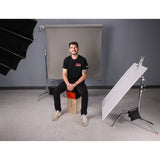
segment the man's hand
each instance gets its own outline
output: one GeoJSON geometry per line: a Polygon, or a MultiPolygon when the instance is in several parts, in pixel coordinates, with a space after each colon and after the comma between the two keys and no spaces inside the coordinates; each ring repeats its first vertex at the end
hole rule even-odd
{"type": "Polygon", "coordinates": [[[73,91],[76,86],[75,84],[68,84],[67,86],[67,90],[72,91],[73,91]]]}

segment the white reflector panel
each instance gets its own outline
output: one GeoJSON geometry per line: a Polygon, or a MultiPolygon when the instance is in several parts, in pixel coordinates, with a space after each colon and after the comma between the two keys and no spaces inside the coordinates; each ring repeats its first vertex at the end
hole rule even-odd
{"type": "Polygon", "coordinates": [[[138,66],[138,64],[134,63],[124,74],[111,90],[107,95],[102,102],[102,120],[104,120],[124,96],[134,84],[144,73],[147,69],[147,68],[141,65],[138,66]]]}

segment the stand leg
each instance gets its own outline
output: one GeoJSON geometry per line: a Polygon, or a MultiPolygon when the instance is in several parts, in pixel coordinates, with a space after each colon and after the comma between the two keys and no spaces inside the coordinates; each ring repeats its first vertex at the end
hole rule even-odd
{"type": "Polygon", "coordinates": [[[123,113],[119,114],[119,115],[115,120],[111,126],[112,128],[114,126],[116,122],[120,119],[120,117],[126,114],[129,114],[127,113],[123,113]]]}
{"type": "Polygon", "coordinates": [[[123,113],[119,114],[119,115],[115,120],[111,126],[112,128],[119,119],[122,115],[127,114],[128,114],[131,119],[131,121],[138,119],[140,119],[151,125],[153,128],[152,128],[154,132],[154,133],[158,135],[158,131],[157,129],[152,122],[149,121],[142,118],[141,117],[139,114],[140,110],[141,102],[142,95],[144,86],[144,82],[145,80],[143,76],[139,79],[141,80],[139,92],[138,109],[137,107],[136,110],[134,109],[127,112],[128,113],[123,113]]]}
{"type": "Polygon", "coordinates": [[[142,121],[144,121],[149,124],[154,128],[152,128],[154,132],[154,133],[158,135],[158,130],[157,129],[152,122],[149,121],[141,118],[142,121]]]}
{"type": "Polygon", "coordinates": [[[47,88],[46,92],[40,94],[38,98],[38,101],[40,101],[40,99],[48,95],[49,95],[49,90],[47,88]]]}

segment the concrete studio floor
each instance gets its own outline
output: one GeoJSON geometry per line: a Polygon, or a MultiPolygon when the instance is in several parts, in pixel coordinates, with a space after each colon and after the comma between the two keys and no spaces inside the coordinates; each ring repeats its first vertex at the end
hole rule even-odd
{"type": "MultiPolygon", "coordinates": [[[[110,91],[106,89],[89,89],[88,119],[89,123],[87,127],[81,127],[80,114],[75,115],[67,112],[67,101],[63,94],[61,97],[62,107],[64,115],[58,120],[56,122],[52,122],[52,116],[54,112],[53,99],[51,95],[49,95],[43,98],[38,102],[37,100],[39,95],[45,91],[43,90],[0,90],[0,140],[3,141],[160,141],[160,134],[156,135],[152,130],[151,126],[140,120],[136,120],[131,122],[129,117],[126,115],[119,119],[119,120],[113,128],[111,126],[114,120],[122,111],[131,109],[137,107],[138,99],[138,89],[131,89],[123,98],[104,121],[102,121],[101,112],[101,103],[106,94],[110,91]]],[[[156,127],[160,132],[160,89],[146,89],[143,93],[141,107],[141,116],[145,119],[153,122],[156,127]]]]}

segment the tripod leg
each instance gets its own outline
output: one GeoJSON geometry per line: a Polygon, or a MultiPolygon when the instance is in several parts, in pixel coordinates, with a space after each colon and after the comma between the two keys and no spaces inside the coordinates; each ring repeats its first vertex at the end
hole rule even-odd
{"type": "Polygon", "coordinates": [[[146,122],[151,125],[152,125],[153,128],[152,128],[154,132],[154,133],[158,135],[158,130],[157,129],[152,122],[149,121],[142,118],[140,119],[146,122]]]}
{"type": "Polygon", "coordinates": [[[120,117],[126,114],[129,114],[127,113],[120,113],[122,114],[118,114],[120,115],[116,118],[111,126],[112,128],[114,126],[116,122],[120,119],[120,117]]]}
{"type": "Polygon", "coordinates": [[[49,94],[49,91],[47,91],[39,95],[38,100],[39,102],[41,98],[49,94]]]}

